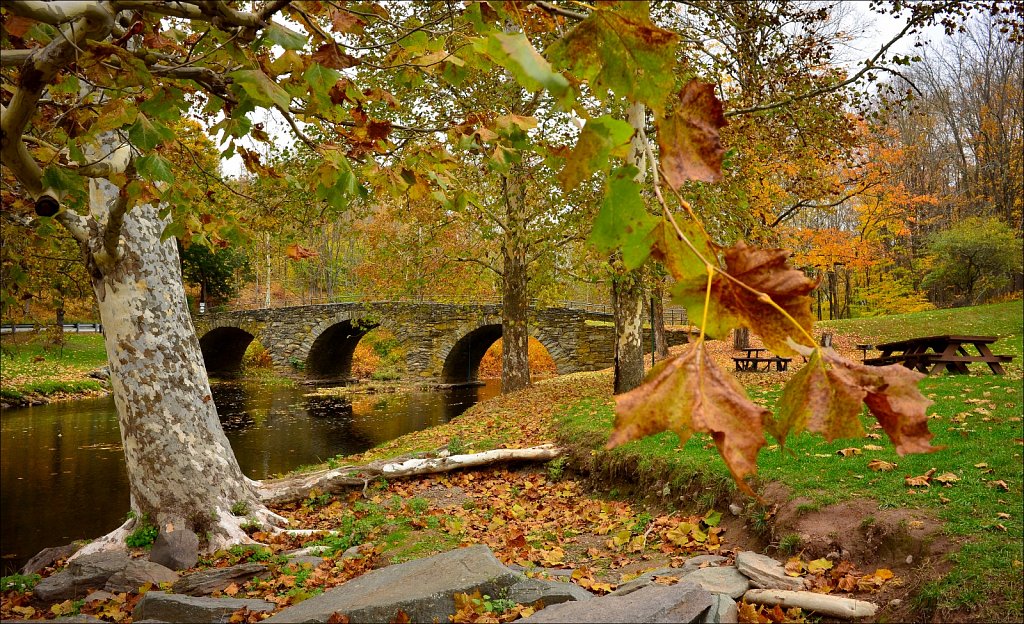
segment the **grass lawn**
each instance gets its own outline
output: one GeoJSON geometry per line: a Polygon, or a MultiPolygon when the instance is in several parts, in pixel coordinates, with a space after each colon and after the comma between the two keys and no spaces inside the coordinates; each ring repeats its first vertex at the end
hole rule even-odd
{"type": "Polygon", "coordinates": [[[103,390],[103,386],[97,381],[87,377],[88,372],[107,365],[103,337],[99,334],[64,333],[65,342],[64,346],[49,344],[46,334],[26,334],[4,335],[0,341],[0,398],[19,401],[30,395],[77,394],[86,394],[103,390]]]}
{"type": "MultiPolygon", "coordinates": [[[[942,375],[922,381],[922,390],[935,404],[929,408],[934,444],[945,447],[937,453],[899,457],[868,415],[864,417],[866,437],[829,442],[807,433],[789,439],[785,452],[774,445],[761,450],[757,483],[784,483],[795,498],[807,499],[799,508],[809,511],[857,499],[871,499],[883,508],[925,510],[943,523],[943,533],[960,548],[950,556],[951,569],[947,574],[920,587],[913,598],[918,609],[931,613],[969,612],[994,619],[1019,618],[1024,614],[1022,572],[1024,533],[1022,487],[1022,404],[1022,305],[1019,301],[1004,304],[828,323],[837,334],[852,334],[879,342],[925,335],[947,334],[1000,335],[993,351],[1017,356],[1005,376],[994,376],[977,363],[969,376],[942,375]],[[923,475],[934,468],[934,475],[954,474],[947,486],[933,480],[928,487],[908,487],[904,478],[923,475]],[[868,462],[878,459],[897,464],[892,471],[876,472],[868,468],[868,462]],[[842,449],[852,449],[847,457],[837,453],[842,449]]],[[[612,472],[626,465],[641,475],[653,474],[681,488],[704,493],[703,506],[735,488],[724,465],[708,436],[696,436],[680,449],[676,434],[667,432],[610,451],[594,450],[612,472]]],[[[560,441],[599,448],[607,438],[614,417],[609,397],[588,397],[556,413],[560,441]]],[[[752,399],[772,409],[781,391],[781,384],[767,387],[747,384],[752,399]]]]}

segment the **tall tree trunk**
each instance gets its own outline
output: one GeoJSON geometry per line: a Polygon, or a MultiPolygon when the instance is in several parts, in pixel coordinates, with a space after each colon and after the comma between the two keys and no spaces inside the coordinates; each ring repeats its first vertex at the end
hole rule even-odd
{"type": "Polygon", "coordinates": [[[528,315],[529,311],[528,288],[527,223],[525,202],[526,192],[522,168],[514,165],[508,174],[502,178],[506,211],[505,220],[506,229],[502,244],[503,269],[502,278],[502,393],[508,393],[527,387],[530,383],[530,375],[528,353],[528,315]]]}
{"type": "MultiPolygon", "coordinates": [[[[643,371],[643,287],[641,270],[627,271],[622,267],[620,258],[612,258],[613,273],[612,294],[616,335],[614,361],[614,390],[616,394],[634,389],[642,383],[643,371]]],[[[642,184],[645,178],[646,146],[640,132],[645,122],[645,106],[641,103],[635,103],[628,109],[628,122],[636,129],[626,161],[639,167],[637,182],[642,184]]]]}
{"type": "MultiPolygon", "coordinates": [[[[159,218],[155,205],[137,206],[125,215],[117,259],[103,253],[103,241],[96,219],[91,220],[91,236],[83,247],[99,309],[109,359],[111,384],[118,415],[135,518],[89,547],[89,551],[123,547],[123,539],[142,518],[163,528],[169,524],[190,529],[208,540],[207,548],[213,551],[232,543],[252,542],[239,526],[244,519],[231,514],[233,504],[246,504],[251,517],[265,522],[276,518],[258,499],[251,482],[243,475],[218,419],[199,345],[187,306],[174,239],[160,240],[167,220],[159,218]]],[[[117,198],[118,189],[107,181],[91,181],[93,202],[106,198],[108,206],[117,198]]],[[[94,214],[102,219],[105,211],[93,209],[94,214]]]]}
{"type": "Polygon", "coordinates": [[[668,356],[669,350],[666,334],[665,324],[664,301],[663,303],[665,284],[663,276],[659,276],[655,281],[652,291],[653,319],[653,327],[655,348],[655,352],[658,358],[663,358],[668,356]]]}

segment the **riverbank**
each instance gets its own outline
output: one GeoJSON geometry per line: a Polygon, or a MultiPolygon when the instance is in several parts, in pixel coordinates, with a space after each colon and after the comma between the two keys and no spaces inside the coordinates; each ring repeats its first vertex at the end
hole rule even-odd
{"type": "Polygon", "coordinates": [[[63,344],[53,344],[52,338],[44,334],[26,333],[3,335],[0,339],[0,404],[5,407],[34,405],[101,396],[109,392],[109,387],[104,379],[91,377],[90,373],[105,367],[107,362],[102,334],[63,334],[63,344]]]}

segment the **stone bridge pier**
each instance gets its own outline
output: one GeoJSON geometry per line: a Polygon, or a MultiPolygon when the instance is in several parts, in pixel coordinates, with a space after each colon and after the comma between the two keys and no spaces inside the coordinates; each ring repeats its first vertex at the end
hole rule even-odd
{"type": "MultiPolygon", "coordinates": [[[[229,376],[239,371],[245,351],[253,340],[258,340],[268,352],[278,373],[318,380],[346,379],[350,376],[354,351],[362,338],[375,327],[385,327],[397,338],[399,351],[405,355],[406,377],[444,384],[475,382],[483,355],[502,334],[500,305],[471,305],[387,302],[383,303],[340,303],[202,314],[194,320],[205,362],[211,376],[229,376]]],[[[546,348],[560,374],[606,368],[613,365],[614,335],[611,315],[566,308],[544,308],[531,312],[529,332],[546,348]]],[[[686,331],[667,331],[670,346],[687,342],[686,331]]],[[[645,344],[651,344],[648,330],[645,344]]]]}

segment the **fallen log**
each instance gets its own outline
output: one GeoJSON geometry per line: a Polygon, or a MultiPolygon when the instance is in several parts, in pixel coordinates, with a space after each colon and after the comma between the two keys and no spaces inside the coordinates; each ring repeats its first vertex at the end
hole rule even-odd
{"type": "Polygon", "coordinates": [[[751,589],[744,594],[743,600],[749,603],[754,603],[772,606],[777,605],[784,607],[795,607],[825,615],[846,619],[855,619],[875,616],[878,606],[869,602],[812,592],[764,589],[751,589]]]}
{"type": "Polygon", "coordinates": [[[308,497],[315,490],[321,492],[331,492],[354,486],[365,487],[374,480],[380,478],[390,479],[440,473],[466,468],[484,466],[513,461],[548,461],[561,455],[564,449],[550,444],[522,449],[497,449],[471,454],[410,458],[374,462],[361,466],[344,466],[277,479],[271,479],[255,482],[257,493],[265,504],[280,504],[308,497]]]}

